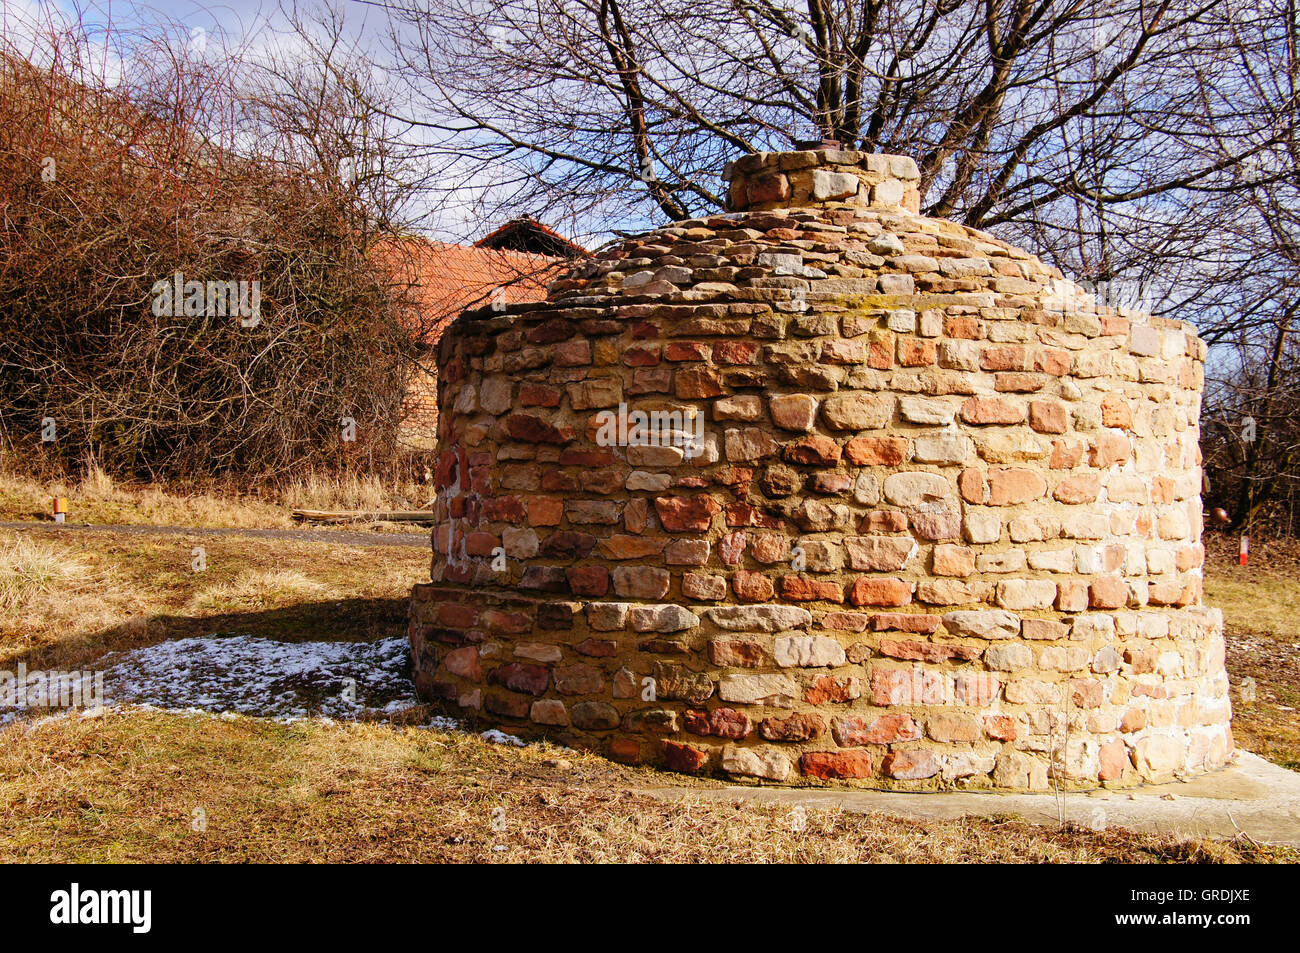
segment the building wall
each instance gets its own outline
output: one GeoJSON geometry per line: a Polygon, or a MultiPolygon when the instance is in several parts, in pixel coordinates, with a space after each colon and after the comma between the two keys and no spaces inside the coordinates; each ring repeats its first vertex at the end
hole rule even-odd
{"type": "MultiPolygon", "coordinates": [[[[1103,309],[1041,261],[981,233],[910,212],[914,167],[846,153],[807,153],[748,162],[736,176],[787,176],[757,211],[681,224],[617,245],[570,272],[545,303],[462,316],[441,342],[440,436],[432,580],[413,591],[411,637],[419,691],[461,715],[676,770],[789,782],[849,781],[896,788],[1089,786],[1159,780],[1221,766],[1232,751],[1221,614],[1203,606],[1198,420],[1205,346],[1187,324],[1103,309]],[[676,412],[682,430],[703,426],[699,447],[611,444],[600,425],[619,409],[676,412]]],[[[746,178],[732,198],[742,210],[756,192],[746,178]]]]}

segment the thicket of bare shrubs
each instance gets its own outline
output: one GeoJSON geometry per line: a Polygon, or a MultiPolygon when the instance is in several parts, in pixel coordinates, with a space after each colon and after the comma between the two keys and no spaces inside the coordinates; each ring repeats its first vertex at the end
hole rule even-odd
{"type": "Polygon", "coordinates": [[[402,462],[397,433],[412,351],[411,315],[403,313],[405,288],[367,254],[389,225],[389,212],[356,184],[376,155],[356,155],[356,130],[365,120],[348,64],[330,63],[313,77],[261,67],[275,82],[258,83],[228,60],[187,59],[173,37],[134,38],[126,80],[114,83],[87,70],[83,37],[49,37],[38,60],[24,50],[0,50],[0,402],[0,445],[33,469],[61,469],[92,461],[116,476],[184,481],[231,474],[250,481],[281,478],[291,470],[353,468],[384,472],[402,462]],[[155,282],[172,282],[179,271],[187,281],[258,282],[261,306],[256,314],[187,313],[155,306],[155,282]]]}
{"type": "Polygon", "coordinates": [[[1253,340],[1243,335],[1226,367],[1208,382],[1202,421],[1202,449],[1209,487],[1204,499],[1207,507],[1224,509],[1230,515],[1232,528],[1241,532],[1300,536],[1300,344],[1290,332],[1291,314],[1282,313],[1270,339],[1253,340]]]}

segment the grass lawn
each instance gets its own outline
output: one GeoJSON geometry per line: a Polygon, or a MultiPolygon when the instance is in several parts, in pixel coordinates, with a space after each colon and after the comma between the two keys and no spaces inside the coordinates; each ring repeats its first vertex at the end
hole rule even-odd
{"type": "Polygon", "coordinates": [[[31,668],[71,670],[86,667],[106,652],[153,644],[162,640],[218,632],[240,632],[283,640],[371,640],[405,633],[406,603],[412,583],[428,577],[430,554],[418,547],[349,546],[233,536],[130,535],[96,531],[0,530],[0,668],[11,668],[22,660],[31,668]],[[195,547],[202,547],[205,570],[195,572],[195,547]]]}
{"type": "MultiPolygon", "coordinates": [[[[1300,853],[1238,841],[1183,840],[1121,830],[1046,829],[1003,818],[922,823],[888,816],[810,810],[801,826],[787,808],[708,802],[669,805],[638,791],[662,782],[662,775],[543,745],[523,749],[489,744],[472,735],[373,723],[295,723],[163,713],[109,714],[101,718],[62,718],[12,726],[0,735],[0,798],[7,822],[0,830],[0,860],[173,861],[347,860],[352,861],[824,861],[1297,862],[1300,853]]],[[[370,640],[404,633],[406,594],[412,582],[426,577],[428,557],[422,549],[289,542],[241,537],[130,536],[113,532],[0,531],[0,667],[79,668],[109,651],[213,632],[240,632],[280,639],[370,640]],[[206,571],[192,569],[194,546],[205,548],[206,571]]],[[[1207,580],[1209,599],[1229,615],[1229,659],[1239,744],[1294,769],[1300,766],[1300,719],[1292,607],[1300,603],[1300,575],[1287,551],[1264,552],[1246,572],[1215,550],[1207,580]],[[1243,705],[1236,685],[1246,675],[1257,681],[1257,700],[1243,705]]]]}
{"type": "Polygon", "coordinates": [[[1233,728],[1236,744],[1290,769],[1300,771],[1300,593],[1300,547],[1293,544],[1253,545],[1248,567],[1238,565],[1235,539],[1210,548],[1211,569],[1206,574],[1206,601],[1224,610],[1226,623],[1227,667],[1232,684],[1233,728]],[[1246,677],[1255,680],[1255,699],[1243,699],[1240,686],[1246,677]]]}
{"type": "MultiPolygon", "coordinates": [[[[99,525],[120,524],[190,526],[216,528],[261,528],[288,529],[298,526],[291,516],[294,508],[345,511],[415,510],[423,507],[432,491],[429,486],[410,483],[396,487],[385,486],[373,477],[336,477],[310,473],[282,487],[253,494],[243,487],[210,485],[194,488],[120,484],[94,467],[79,481],[52,480],[44,481],[17,472],[0,457],[0,522],[22,522],[51,519],[52,498],[57,495],[68,499],[68,522],[99,525]]],[[[359,524],[364,528],[382,532],[411,532],[414,525],[370,521],[359,524]]],[[[358,524],[316,524],[312,528],[358,529],[358,524]]]]}
{"type": "Polygon", "coordinates": [[[709,862],[718,860],[768,862],[1297,862],[1300,853],[1250,843],[1183,840],[1117,830],[1047,829],[1002,818],[921,823],[892,816],[760,807],[738,802],[668,804],[636,791],[656,781],[648,771],[623,768],[604,759],[542,745],[522,749],[488,744],[471,735],[375,724],[274,723],[260,720],[154,713],[49,721],[28,732],[10,730],[0,744],[0,799],[8,821],[0,832],[0,861],[194,861],[709,862]]]}

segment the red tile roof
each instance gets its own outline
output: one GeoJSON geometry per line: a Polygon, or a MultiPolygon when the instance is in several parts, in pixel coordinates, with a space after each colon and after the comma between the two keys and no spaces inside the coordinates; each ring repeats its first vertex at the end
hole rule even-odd
{"type": "Polygon", "coordinates": [[[395,281],[405,286],[416,311],[414,329],[421,340],[431,346],[436,344],[448,324],[465,308],[487,305],[496,299],[508,304],[544,300],[547,283],[555,278],[566,263],[563,259],[505,250],[455,245],[418,238],[408,238],[385,243],[377,252],[388,262],[395,281]]]}
{"type": "Polygon", "coordinates": [[[507,222],[475,242],[475,247],[505,249],[563,257],[579,257],[587,255],[588,251],[530,216],[525,215],[507,222]]]}

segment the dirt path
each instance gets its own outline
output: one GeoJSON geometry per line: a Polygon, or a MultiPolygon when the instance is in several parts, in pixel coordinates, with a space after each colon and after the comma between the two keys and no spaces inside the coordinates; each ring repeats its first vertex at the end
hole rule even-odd
{"type": "Polygon", "coordinates": [[[67,532],[88,531],[143,535],[192,535],[247,536],[290,541],[336,543],[348,545],[430,547],[429,533],[398,533],[386,534],[336,530],[260,529],[252,528],[222,528],[125,524],[117,525],[35,522],[0,522],[1,529],[46,531],[57,534],[67,532]]]}

